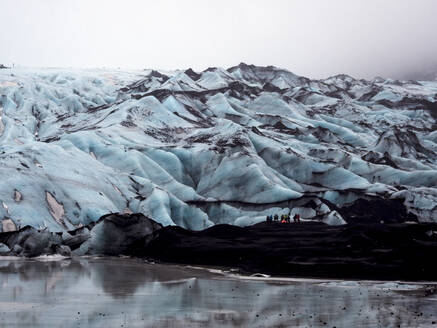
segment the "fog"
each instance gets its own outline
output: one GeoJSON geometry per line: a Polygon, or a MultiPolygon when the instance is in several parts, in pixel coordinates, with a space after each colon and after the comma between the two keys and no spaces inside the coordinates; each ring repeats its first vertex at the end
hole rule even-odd
{"type": "Polygon", "coordinates": [[[194,0],[125,0],[121,1],[107,0],[0,0],[0,64],[11,65],[49,67],[103,67],[180,69],[191,67],[199,71],[211,66],[229,67],[243,62],[261,65],[273,65],[282,67],[301,75],[318,78],[340,73],[345,73],[358,77],[371,78],[378,75],[396,78],[437,66],[437,19],[437,1],[431,0],[269,0],[226,0],[216,1],[194,0]]]}

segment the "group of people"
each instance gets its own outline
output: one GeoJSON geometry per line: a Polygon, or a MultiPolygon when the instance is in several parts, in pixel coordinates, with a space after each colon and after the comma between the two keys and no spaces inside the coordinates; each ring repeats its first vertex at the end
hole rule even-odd
{"type": "MultiPolygon", "coordinates": [[[[269,215],[266,218],[266,222],[269,223],[275,222],[278,223],[278,222],[283,223],[291,223],[290,216],[290,214],[282,214],[279,218],[279,215],[277,214],[273,215],[275,216],[269,215]]],[[[293,222],[297,223],[300,222],[300,215],[296,213],[293,217],[293,222]]]]}

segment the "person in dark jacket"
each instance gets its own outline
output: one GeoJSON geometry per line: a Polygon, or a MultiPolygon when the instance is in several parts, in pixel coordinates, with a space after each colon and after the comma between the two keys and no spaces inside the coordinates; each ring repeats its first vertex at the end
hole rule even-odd
{"type": "Polygon", "coordinates": [[[285,216],[286,223],[290,223],[290,216],[291,215],[287,214],[285,216]]]}
{"type": "Polygon", "coordinates": [[[293,218],[294,222],[299,223],[300,221],[300,215],[297,213],[296,213],[293,218]]]}

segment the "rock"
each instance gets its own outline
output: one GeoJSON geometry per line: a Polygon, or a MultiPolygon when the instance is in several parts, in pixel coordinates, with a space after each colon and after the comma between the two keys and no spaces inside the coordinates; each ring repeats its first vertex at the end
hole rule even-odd
{"type": "Polygon", "coordinates": [[[30,257],[38,256],[44,254],[52,254],[53,252],[50,247],[61,243],[61,238],[58,234],[49,232],[44,230],[37,230],[29,225],[19,230],[2,233],[0,235],[0,242],[6,244],[15,254],[30,257]]]}
{"type": "Polygon", "coordinates": [[[90,233],[88,229],[81,229],[81,233],[78,233],[74,235],[69,234],[71,233],[66,234],[68,233],[62,235],[62,243],[67,246],[72,250],[74,250],[78,248],[85,242],[90,238],[90,233]]]}
{"type": "Polygon", "coordinates": [[[155,232],[162,228],[162,225],[148,218],[142,214],[122,214],[111,214],[101,217],[91,231],[91,237],[89,243],[89,248],[86,254],[122,255],[120,254],[134,255],[148,244],[152,239],[155,232]]]}
{"type": "Polygon", "coordinates": [[[403,203],[403,199],[384,199],[380,198],[370,199],[364,199],[360,198],[349,205],[336,209],[348,223],[379,223],[382,221],[386,223],[397,223],[411,221],[418,221],[417,216],[411,213],[408,213],[408,209],[403,203]]]}
{"type": "Polygon", "coordinates": [[[10,252],[10,248],[6,245],[2,243],[0,243],[0,255],[8,255],[10,252]]]}
{"type": "Polygon", "coordinates": [[[20,245],[17,244],[13,246],[12,252],[16,255],[20,255],[23,249],[20,245]]]}
{"type": "Polygon", "coordinates": [[[69,247],[65,245],[56,245],[55,248],[55,253],[56,253],[63,256],[71,256],[71,251],[70,247],[69,247]]]}
{"type": "Polygon", "coordinates": [[[26,226],[18,230],[14,231],[12,231],[4,232],[0,234],[0,242],[6,244],[9,248],[13,249],[15,245],[19,245],[22,246],[22,245],[27,238],[31,235],[38,232],[35,228],[28,226],[26,226]]]}
{"type": "Polygon", "coordinates": [[[120,213],[102,216],[97,222],[67,232],[55,233],[43,230],[37,230],[33,227],[27,226],[17,231],[0,233],[0,243],[4,244],[8,252],[13,249],[14,254],[30,257],[38,256],[44,254],[60,254],[64,256],[77,255],[97,254],[108,255],[138,255],[154,236],[155,232],[162,228],[162,225],[148,218],[142,214],[136,214],[120,213]]]}
{"type": "Polygon", "coordinates": [[[50,240],[51,234],[48,232],[43,232],[41,233],[35,232],[28,235],[28,238],[26,238],[22,245],[23,249],[23,255],[29,257],[33,257],[38,256],[43,254],[52,253],[47,249],[50,245],[50,240]]]}

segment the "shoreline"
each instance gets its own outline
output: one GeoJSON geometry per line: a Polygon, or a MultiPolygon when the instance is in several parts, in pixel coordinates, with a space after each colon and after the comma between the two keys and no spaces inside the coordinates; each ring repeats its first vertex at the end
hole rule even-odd
{"type": "Polygon", "coordinates": [[[9,251],[5,255],[15,255],[31,257],[56,254],[67,257],[88,255],[129,256],[156,263],[199,266],[228,271],[249,276],[255,274],[282,277],[398,281],[435,281],[437,274],[437,267],[433,265],[433,258],[437,251],[437,223],[352,223],[336,226],[331,226],[318,222],[306,222],[285,224],[261,223],[243,228],[229,225],[216,225],[201,231],[188,230],[178,226],[163,226],[141,214],[110,214],[87,226],[61,234],[35,230],[29,226],[14,232],[0,233],[0,241],[9,251]]]}
{"type": "Polygon", "coordinates": [[[71,257],[55,256],[42,256],[31,258],[26,257],[0,256],[0,264],[3,262],[27,262],[46,263],[55,262],[57,263],[65,261],[79,262],[84,261],[89,263],[106,262],[111,263],[118,262],[122,265],[124,264],[141,265],[147,267],[171,269],[178,271],[183,271],[196,274],[193,278],[198,279],[218,279],[242,281],[256,281],[270,283],[288,284],[299,283],[349,283],[349,282],[361,284],[372,285],[392,283],[403,285],[430,286],[437,286],[437,280],[432,281],[394,280],[366,279],[340,278],[302,277],[294,276],[270,276],[259,273],[251,274],[237,273],[231,268],[226,267],[204,266],[189,265],[174,263],[152,263],[140,258],[125,256],[75,256],[71,257]]]}
{"type": "Polygon", "coordinates": [[[389,282],[399,284],[410,284],[427,286],[428,285],[437,285],[437,280],[395,280],[347,278],[307,276],[272,276],[261,273],[244,273],[235,268],[219,266],[208,266],[163,262],[151,262],[141,258],[126,256],[116,256],[94,255],[76,256],[68,257],[57,255],[43,255],[36,257],[0,256],[0,264],[5,261],[14,262],[36,262],[43,263],[69,261],[86,261],[91,262],[95,261],[100,262],[102,261],[138,264],[140,265],[185,270],[201,273],[200,275],[193,278],[208,278],[212,279],[217,278],[233,280],[254,281],[280,283],[299,283],[303,282],[308,283],[334,283],[353,282],[367,284],[384,284],[389,282]]]}

